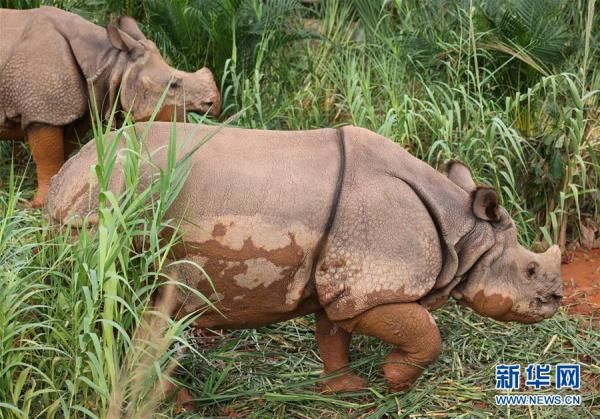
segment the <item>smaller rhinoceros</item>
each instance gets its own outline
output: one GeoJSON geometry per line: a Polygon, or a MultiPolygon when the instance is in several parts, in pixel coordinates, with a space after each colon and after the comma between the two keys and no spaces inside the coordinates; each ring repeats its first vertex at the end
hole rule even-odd
{"type": "Polygon", "coordinates": [[[183,116],[183,110],[217,115],[220,110],[220,95],[211,72],[205,67],[194,73],[181,72],[166,64],[155,44],[145,37],[132,18],[120,18],[118,26],[110,25],[105,29],[71,13],[50,7],[43,7],[38,9],[24,10],[0,9],[0,140],[27,137],[36,165],[38,184],[37,192],[31,203],[35,207],[43,205],[51,177],[56,174],[82,134],[90,127],[90,96],[88,85],[92,87],[98,108],[103,115],[109,114],[118,97],[117,110],[130,111],[134,121],[144,121],[150,118],[164,91],[168,88],[168,94],[156,119],[170,121],[176,107],[178,117],[183,116]]]}
{"type": "MultiPolygon", "coordinates": [[[[416,158],[391,141],[365,129],[347,128],[289,132],[223,128],[194,154],[192,170],[168,215],[182,221],[183,242],[176,250],[174,257],[191,260],[203,266],[214,282],[214,290],[202,274],[187,264],[176,264],[168,274],[207,295],[219,311],[210,309],[196,319],[196,327],[252,328],[312,313],[316,313],[316,335],[326,373],[337,371],[342,373],[325,381],[325,391],[359,390],[366,383],[348,370],[348,349],[352,333],[374,336],[394,346],[383,366],[385,377],[394,391],[408,388],[440,353],[441,337],[430,311],[442,305],[450,296],[479,313],[501,321],[536,322],[549,317],[558,309],[562,295],[559,248],[555,245],[543,254],[535,254],[518,245],[516,228],[506,210],[499,206],[497,193],[489,187],[476,186],[466,165],[456,162],[449,164],[447,177],[416,158]]],[[[78,155],[70,159],[53,180],[47,202],[48,217],[57,223],[71,222],[73,226],[97,210],[97,184],[88,185],[88,169],[97,162],[94,146],[87,144],[78,155]]],[[[154,123],[143,145],[156,165],[146,165],[146,176],[165,164],[171,123],[154,123]]],[[[197,141],[212,133],[215,128],[178,123],[179,156],[189,151],[197,141]]],[[[181,316],[207,307],[202,300],[181,291],[176,312],[181,316]]],[[[123,186],[123,174],[117,167],[110,186],[116,194],[123,186]]],[[[146,124],[135,124],[136,131],[143,132],[146,124]]]]}

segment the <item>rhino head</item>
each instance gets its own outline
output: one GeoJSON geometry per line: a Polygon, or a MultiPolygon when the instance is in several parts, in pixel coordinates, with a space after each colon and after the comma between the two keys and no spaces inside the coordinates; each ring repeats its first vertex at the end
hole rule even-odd
{"type": "Polygon", "coordinates": [[[221,106],[220,95],[211,71],[205,67],[193,73],[189,73],[172,68],[163,59],[156,45],[145,37],[134,19],[122,16],[117,25],[110,25],[106,28],[109,41],[113,47],[125,53],[112,71],[110,85],[112,102],[120,85],[121,89],[120,96],[121,108],[130,112],[134,121],[146,121],[150,118],[164,92],[168,89],[166,97],[156,119],[162,121],[171,121],[175,112],[179,121],[183,120],[184,112],[191,111],[209,114],[215,116],[219,115],[221,106]]]}
{"type": "Polygon", "coordinates": [[[475,229],[477,238],[473,240],[472,246],[479,247],[479,254],[483,245],[486,249],[464,275],[463,279],[453,291],[452,296],[462,304],[471,308],[479,314],[502,321],[514,321],[524,323],[532,323],[551,317],[558,309],[562,296],[562,283],[560,275],[561,252],[555,244],[544,253],[536,254],[518,244],[516,228],[507,211],[499,206],[496,191],[488,187],[476,186],[467,167],[457,162],[452,162],[448,169],[448,177],[470,194],[473,214],[476,220],[475,229]]]}

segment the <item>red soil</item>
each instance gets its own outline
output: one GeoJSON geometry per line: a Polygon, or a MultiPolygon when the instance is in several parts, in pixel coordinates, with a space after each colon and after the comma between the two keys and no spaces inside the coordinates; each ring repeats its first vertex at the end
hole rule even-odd
{"type": "Polygon", "coordinates": [[[571,262],[561,265],[561,273],[564,285],[564,293],[565,297],[563,304],[567,306],[570,313],[576,314],[589,315],[593,314],[600,315],[600,248],[587,252],[579,250],[573,252],[571,262]]]}

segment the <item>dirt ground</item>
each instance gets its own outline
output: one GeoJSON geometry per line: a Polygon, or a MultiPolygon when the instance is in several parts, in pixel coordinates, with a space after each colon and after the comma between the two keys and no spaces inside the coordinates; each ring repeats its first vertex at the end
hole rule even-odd
{"type": "Polygon", "coordinates": [[[564,293],[565,297],[563,304],[568,307],[568,311],[573,314],[592,315],[600,316],[600,249],[596,249],[588,252],[581,250],[577,250],[573,252],[569,263],[561,265],[561,273],[564,285],[564,293]]]}

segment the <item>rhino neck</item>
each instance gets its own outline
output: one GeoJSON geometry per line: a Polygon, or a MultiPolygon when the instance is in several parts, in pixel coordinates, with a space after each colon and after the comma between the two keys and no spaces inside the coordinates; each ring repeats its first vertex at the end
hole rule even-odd
{"type": "Polygon", "coordinates": [[[456,276],[461,278],[468,274],[468,272],[475,264],[495,243],[495,239],[493,231],[489,223],[480,221],[476,221],[472,229],[457,243],[456,247],[458,254],[459,264],[456,276]]]}
{"type": "MultiPolygon", "coordinates": [[[[410,186],[424,204],[437,229],[441,249],[442,263],[442,268],[436,280],[433,291],[442,289],[446,295],[446,288],[457,284],[462,266],[461,255],[463,247],[463,240],[472,230],[475,224],[468,203],[468,196],[451,182],[444,182],[448,179],[433,169],[431,174],[421,172],[421,167],[414,167],[408,166],[397,176],[410,186]]],[[[419,163],[423,163],[419,159],[413,159],[419,163]]]]}
{"type": "Polygon", "coordinates": [[[423,202],[436,226],[440,242],[442,257],[442,267],[433,289],[418,302],[430,310],[437,309],[446,302],[453,289],[460,284],[474,265],[494,244],[494,236],[490,223],[478,221],[473,215],[470,195],[448,178],[394,144],[389,143],[389,148],[386,152],[388,168],[392,174],[408,184],[423,202]]]}
{"type": "Polygon", "coordinates": [[[435,180],[433,182],[425,181],[419,176],[414,176],[414,172],[402,173],[402,179],[409,184],[425,205],[436,226],[440,243],[442,260],[442,268],[437,278],[433,289],[418,302],[429,310],[434,310],[442,306],[448,299],[453,289],[461,283],[463,276],[473,265],[480,256],[490,248],[477,245],[487,243],[479,228],[481,224],[476,222],[472,214],[468,195],[445,176],[432,169],[431,178],[428,174],[422,177],[435,180]]]}

